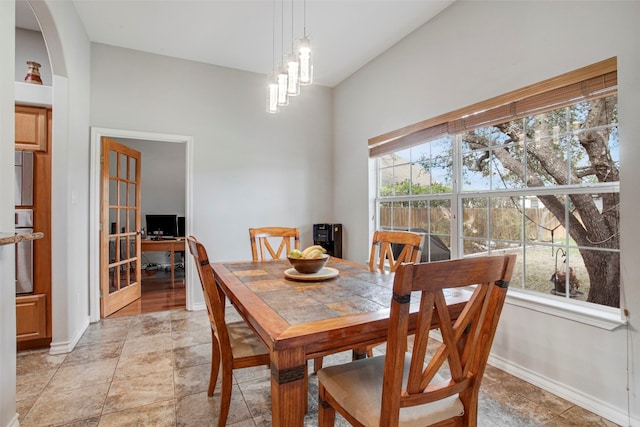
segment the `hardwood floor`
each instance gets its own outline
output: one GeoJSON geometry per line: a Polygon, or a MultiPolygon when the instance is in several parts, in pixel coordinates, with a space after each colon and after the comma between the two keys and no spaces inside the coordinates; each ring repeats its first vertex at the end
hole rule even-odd
{"type": "Polygon", "coordinates": [[[186,304],[186,286],[184,270],[175,270],[175,287],[171,289],[171,280],[169,271],[160,270],[144,271],[143,269],[141,284],[141,298],[126,306],[108,317],[113,318],[155,312],[178,309],[184,309],[186,304]]]}

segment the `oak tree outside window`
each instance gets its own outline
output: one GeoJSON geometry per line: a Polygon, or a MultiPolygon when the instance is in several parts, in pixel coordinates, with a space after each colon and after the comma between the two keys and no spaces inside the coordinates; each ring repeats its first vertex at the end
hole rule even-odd
{"type": "Polygon", "coordinates": [[[517,91],[374,138],[370,142],[370,157],[377,159],[377,226],[382,229],[416,230],[427,234],[423,250],[428,261],[441,259],[443,245],[453,258],[507,252],[519,255],[510,287],[560,298],[618,307],[620,298],[619,201],[619,145],[617,115],[617,60],[613,58],[517,91]]]}

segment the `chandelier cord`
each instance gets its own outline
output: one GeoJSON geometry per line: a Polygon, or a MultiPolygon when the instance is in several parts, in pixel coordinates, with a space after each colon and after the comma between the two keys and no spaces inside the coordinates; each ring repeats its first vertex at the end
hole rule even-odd
{"type": "Polygon", "coordinates": [[[292,0],[291,3],[291,51],[293,54],[294,50],[294,1],[292,0]]]}
{"type": "Polygon", "coordinates": [[[303,36],[306,37],[306,0],[303,0],[303,36]]]}
{"type": "Polygon", "coordinates": [[[273,0],[272,3],[272,71],[275,78],[276,70],[275,49],[275,24],[276,20],[275,15],[276,14],[275,9],[276,8],[275,4],[276,0],[273,0]]]}
{"type": "Polygon", "coordinates": [[[281,57],[282,55],[281,62],[281,66],[284,67],[284,0],[281,0],[281,57]]]}

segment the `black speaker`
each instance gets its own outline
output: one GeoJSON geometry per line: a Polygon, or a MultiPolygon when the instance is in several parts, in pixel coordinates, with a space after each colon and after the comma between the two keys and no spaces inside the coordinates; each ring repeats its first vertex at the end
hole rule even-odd
{"type": "Polygon", "coordinates": [[[326,249],[328,254],[335,257],[342,258],[342,224],[313,224],[313,237],[314,245],[319,245],[326,249]]]}

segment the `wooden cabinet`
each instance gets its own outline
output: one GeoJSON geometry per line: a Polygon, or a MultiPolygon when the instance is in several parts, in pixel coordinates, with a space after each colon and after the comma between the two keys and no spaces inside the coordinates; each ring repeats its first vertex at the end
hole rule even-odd
{"type": "Polygon", "coordinates": [[[47,314],[46,305],[47,299],[45,294],[32,294],[34,295],[16,296],[16,311],[17,341],[20,342],[30,340],[41,339],[47,337],[47,314]]]}
{"type": "Polygon", "coordinates": [[[33,232],[42,232],[44,237],[33,242],[33,294],[16,296],[17,345],[18,350],[45,347],[50,344],[52,336],[52,265],[51,250],[52,246],[51,235],[51,184],[52,110],[47,108],[15,106],[15,149],[34,152],[34,173],[33,180],[34,190],[32,206],[23,206],[33,208],[33,232]]]}
{"type": "Polygon", "coordinates": [[[25,150],[47,152],[47,108],[20,106],[15,106],[15,144],[16,150],[25,150]]]}

